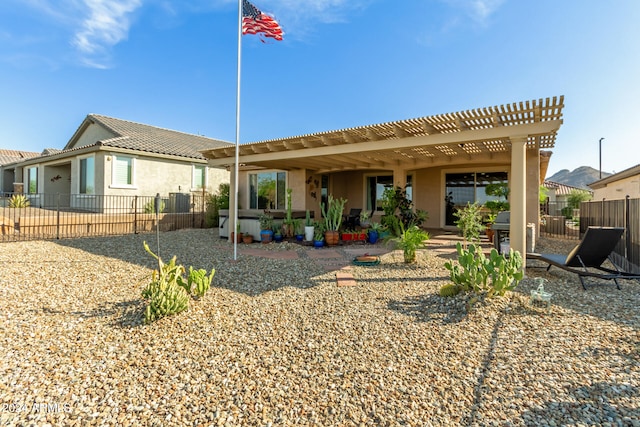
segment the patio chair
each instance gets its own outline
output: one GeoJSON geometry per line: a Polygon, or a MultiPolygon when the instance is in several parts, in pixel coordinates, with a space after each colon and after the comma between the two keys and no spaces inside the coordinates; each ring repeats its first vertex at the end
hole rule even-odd
{"type": "Polygon", "coordinates": [[[360,214],[362,210],[361,208],[351,208],[349,213],[348,214],[344,216],[344,219],[345,227],[350,229],[354,229],[355,227],[360,225],[360,214]]]}
{"type": "Polygon", "coordinates": [[[537,260],[548,263],[547,272],[552,265],[578,275],[582,286],[586,291],[585,277],[592,277],[614,281],[618,289],[621,289],[617,279],[639,279],[640,275],[621,271],[611,260],[610,256],[625,230],[621,227],[597,227],[589,226],[580,243],[567,255],[560,254],[528,253],[526,258],[537,260]],[[608,258],[616,270],[601,266],[608,258]]]}

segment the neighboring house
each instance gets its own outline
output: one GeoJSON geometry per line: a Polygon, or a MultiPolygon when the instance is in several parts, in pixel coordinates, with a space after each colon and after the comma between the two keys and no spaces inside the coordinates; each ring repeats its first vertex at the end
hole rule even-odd
{"type": "Polygon", "coordinates": [[[593,200],[607,200],[624,199],[627,195],[631,198],[640,198],[640,164],[637,165],[594,182],[588,185],[594,192],[593,200]]]}
{"type": "Polygon", "coordinates": [[[588,190],[581,188],[565,184],[559,183],[553,181],[545,180],[543,186],[548,189],[547,195],[549,203],[554,203],[567,205],[568,201],[568,196],[573,192],[577,191],[587,193],[593,196],[593,191],[588,190]]]}
{"type": "Polygon", "coordinates": [[[208,167],[205,157],[201,154],[202,150],[235,146],[227,142],[95,114],[89,114],[62,150],[46,150],[38,156],[3,165],[3,191],[14,191],[8,182],[23,183],[23,192],[29,194],[33,205],[43,206],[51,195],[58,195],[56,202],[62,206],[83,208],[94,195],[118,196],[152,196],[159,192],[162,196],[172,193],[178,194],[206,190],[212,192],[217,191],[220,182],[229,182],[229,172],[208,167]]]}
{"type": "MultiPolygon", "coordinates": [[[[27,159],[39,156],[42,153],[24,151],[16,150],[0,149],[0,169],[5,165],[15,163],[27,159]]],[[[13,186],[14,178],[12,169],[5,171],[4,168],[0,174],[0,192],[4,194],[13,192],[13,186]]]]}
{"type": "MultiPolygon", "coordinates": [[[[293,210],[313,210],[317,219],[320,215],[320,203],[328,194],[348,199],[346,210],[357,208],[373,212],[379,218],[382,208],[379,202],[385,188],[398,186],[406,188],[416,208],[428,211],[429,217],[425,227],[455,229],[450,208],[465,206],[467,202],[483,203],[489,199],[484,190],[488,184],[508,182],[510,189],[511,221],[510,229],[511,247],[525,253],[526,223],[531,222],[537,224],[539,219],[539,187],[546,172],[549,156],[540,150],[553,148],[558,130],[561,126],[564,96],[498,106],[287,138],[240,145],[239,150],[239,171],[237,179],[231,174],[231,194],[235,194],[237,182],[238,200],[231,198],[232,212],[236,202],[244,209],[285,209],[286,188],[292,188],[293,210]],[[274,187],[269,193],[260,190],[263,185],[274,187]]],[[[233,170],[235,166],[234,150],[215,148],[203,152],[211,166],[233,170]]]]}

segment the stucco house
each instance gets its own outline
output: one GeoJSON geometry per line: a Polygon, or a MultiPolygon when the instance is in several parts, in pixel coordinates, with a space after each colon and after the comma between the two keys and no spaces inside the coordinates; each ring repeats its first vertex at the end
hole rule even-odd
{"type": "Polygon", "coordinates": [[[228,147],[234,145],[223,141],[95,114],[88,114],[62,150],[45,150],[41,155],[2,165],[2,191],[7,192],[23,192],[29,195],[32,205],[45,206],[52,195],[58,195],[55,203],[74,208],[81,208],[87,205],[87,201],[97,195],[114,196],[131,196],[135,195],[152,196],[158,193],[164,196],[168,194],[187,194],[191,192],[216,191],[220,183],[229,181],[229,172],[209,167],[201,151],[207,149],[228,147]]]}
{"type": "Polygon", "coordinates": [[[285,208],[286,187],[292,189],[293,210],[311,209],[319,218],[321,200],[329,194],[348,199],[346,209],[359,208],[380,215],[381,208],[378,202],[386,187],[406,187],[415,207],[429,212],[426,228],[454,229],[453,219],[446,213],[451,206],[464,206],[468,202],[484,202],[489,198],[484,190],[489,183],[508,183],[510,190],[511,221],[510,226],[511,247],[525,253],[527,223],[539,224],[539,188],[550,157],[540,151],[553,148],[562,120],[564,96],[556,97],[451,113],[239,145],[239,173],[235,176],[235,147],[213,148],[203,151],[211,166],[231,171],[231,194],[238,193],[238,198],[231,197],[232,212],[236,202],[243,209],[285,208]],[[265,180],[276,181],[276,191],[267,199],[258,196],[258,186],[265,180]]]}
{"type": "MultiPolygon", "coordinates": [[[[0,170],[5,165],[13,164],[27,159],[39,156],[42,153],[18,150],[0,149],[0,170]]],[[[8,193],[13,192],[13,169],[4,170],[4,168],[0,174],[0,191],[3,193],[8,193]]]]}
{"type": "Polygon", "coordinates": [[[593,191],[593,200],[609,200],[624,199],[628,196],[631,198],[640,198],[640,164],[637,165],[589,184],[589,186],[593,191]]]}

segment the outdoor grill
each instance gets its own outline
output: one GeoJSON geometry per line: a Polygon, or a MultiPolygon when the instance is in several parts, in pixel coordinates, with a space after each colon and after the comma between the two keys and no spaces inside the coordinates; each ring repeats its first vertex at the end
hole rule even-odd
{"type": "Polygon", "coordinates": [[[502,211],[497,214],[496,219],[493,224],[491,228],[495,231],[494,240],[494,246],[497,251],[501,253],[500,243],[509,236],[510,224],[510,211],[502,211]]]}

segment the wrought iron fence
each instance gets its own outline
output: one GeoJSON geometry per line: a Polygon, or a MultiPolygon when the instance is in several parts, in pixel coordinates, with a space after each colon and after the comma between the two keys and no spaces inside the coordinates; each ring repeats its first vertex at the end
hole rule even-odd
{"type": "Polygon", "coordinates": [[[580,209],[575,209],[565,202],[548,202],[540,206],[541,213],[540,220],[540,232],[541,236],[559,237],[578,240],[580,237],[580,224],[581,216],[580,209]]]}
{"type": "Polygon", "coordinates": [[[31,194],[25,195],[28,206],[12,207],[8,196],[0,198],[0,241],[48,239],[57,239],[79,237],[117,235],[157,231],[168,231],[187,228],[205,228],[206,200],[207,194],[203,193],[172,193],[162,196],[126,196],[67,194],[31,194]],[[156,215],[156,203],[159,207],[156,215]]]}

